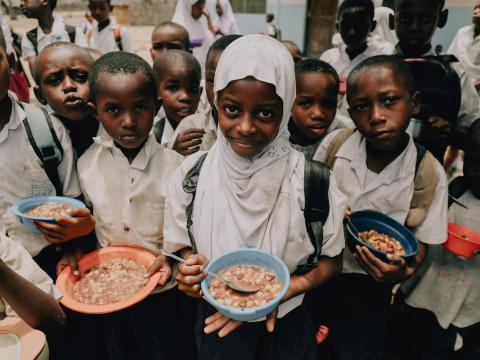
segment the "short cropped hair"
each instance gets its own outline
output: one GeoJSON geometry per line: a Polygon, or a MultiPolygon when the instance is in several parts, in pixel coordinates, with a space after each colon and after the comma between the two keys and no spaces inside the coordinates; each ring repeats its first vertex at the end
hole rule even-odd
{"type": "Polygon", "coordinates": [[[298,61],[295,65],[295,72],[296,76],[307,73],[322,73],[330,75],[334,78],[336,87],[337,87],[337,93],[338,91],[340,81],[339,76],[335,69],[329,64],[321,60],[313,58],[309,58],[298,61]]]}
{"type": "Polygon", "coordinates": [[[349,97],[349,91],[352,87],[354,82],[360,73],[369,68],[383,66],[392,67],[397,77],[402,80],[407,90],[410,94],[414,94],[417,89],[416,82],[411,72],[408,64],[401,58],[395,55],[377,55],[379,56],[374,56],[367,59],[362,62],[353,69],[349,75],[347,81],[347,100],[349,97]]]}
{"type": "Polygon", "coordinates": [[[239,38],[243,35],[231,34],[230,35],[226,35],[221,37],[214,42],[210,47],[207,54],[207,60],[211,54],[214,53],[222,52],[233,42],[239,38]]]}
{"type": "Polygon", "coordinates": [[[363,8],[371,20],[373,21],[374,17],[374,5],[372,0],[345,0],[338,6],[337,18],[341,18],[340,17],[346,9],[351,8],[363,8]]]}
{"type": "Polygon", "coordinates": [[[191,66],[200,82],[202,76],[201,71],[201,67],[197,59],[190,53],[186,51],[174,49],[163,53],[157,57],[153,65],[153,69],[156,80],[160,82],[163,76],[164,70],[172,66],[180,65],[184,65],[191,66]]]}
{"type": "MultiPolygon", "coordinates": [[[[443,10],[443,9],[445,5],[445,0],[435,0],[436,5],[438,8],[438,10],[443,10]]],[[[394,10],[398,7],[402,0],[393,0],[393,8],[394,10]]]]}
{"type": "Polygon", "coordinates": [[[190,40],[188,32],[185,27],[177,23],[170,21],[165,21],[156,26],[152,32],[153,33],[157,31],[159,29],[165,27],[170,27],[178,30],[182,32],[183,36],[183,40],[185,48],[187,50],[190,46],[190,40]]]}
{"type": "Polygon", "coordinates": [[[154,74],[152,69],[147,62],[138,55],[121,51],[108,53],[99,58],[93,65],[90,72],[88,81],[90,90],[90,95],[92,100],[95,102],[101,74],[109,75],[130,74],[142,73],[146,79],[146,83],[153,98],[157,99],[157,86],[154,74]]]}

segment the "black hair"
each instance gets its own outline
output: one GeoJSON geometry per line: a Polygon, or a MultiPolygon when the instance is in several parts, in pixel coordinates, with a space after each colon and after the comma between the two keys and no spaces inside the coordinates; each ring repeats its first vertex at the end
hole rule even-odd
{"type": "Polygon", "coordinates": [[[353,88],[353,83],[361,72],[368,68],[374,67],[385,66],[391,67],[396,75],[397,79],[401,79],[410,94],[414,94],[417,89],[416,83],[409,66],[403,59],[395,55],[377,55],[379,56],[374,56],[367,59],[362,62],[353,69],[349,75],[347,81],[347,100],[349,97],[349,89],[353,88]]]}
{"type": "Polygon", "coordinates": [[[108,53],[99,58],[93,65],[89,74],[88,82],[89,84],[91,100],[96,101],[97,91],[100,79],[99,79],[102,74],[114,75],[123,74],[133,74],[142,73],[146,79],[146,83],[153,98],[157,99],[157,86],[154,74],[152,69],[147,62],[138,55],[121,51],[108,53]]]}
{"type": "MultiPolygon", "coordinates": [[[[443,9],[445,6],[445,0],[432,0],[436,3],[436,7],[437,5],[439,11],[443,10],[443,9]]],[[[398,6],[401,1],[402,0],[393,0],[393,9],[395,10],[398,6]]]]}
{"type": "Polygon", "coordinates": [[[345,0],[338,6],[337,18],[341,18],[340,17],[346,9],[351,8],[363,8],[369,17],[369,18],[372,22],[374,19],[374,5],[372,0],[345,0]]]}
{"type": "Polygon", "coordinates": [[[175,50],[170,50],[163,53],[156,58],[153,67],[154,74],[157,82],[160,82],[164,74],[164,71],[173,66],[184,65],[191,66],[200,82],[202,76],[201,71],[201,67],[197,59],[190,53],[186,51],[174,49],[175,50]]]}
{"type": "Polygon", "coordinates": [[[170,21],[165,21],[156,26],[155,27],[152,32],[153,33],[157,31],[159,29],[165,27],[170,27],[178,30],[182,32],[183,36],[183,40],[185,48],[187,50],[190,46],[190,41],[189,34],[185,27],[177,23],[170,21]]]}
{"type": "Polygon", "coordinates": [[[313,58],[308,58],[298,61],[295,65],[295,72],[296,76],[302,74],[315,72],[316,73],[324,73],[330,75],[334,78],[338,93],[338,89],[340,81],[339,76],[335,69],[329,64],[321,60],[313,58]]]}
{"type": "Polygon", "coordinates": [[[230,44],[239,38],[243,35],[231,34],[230,35],[226,35],[221,37],[214,42],[210,47],[207,54],[207,62],[210,55],[215,52],[217,53],[220,52],[220,53],[224,51],[230,44]]]}
{"type": "Polygon", "coordinates": [[[52,10],[56,8],[57,4],[57,0],[49,0],[48,3],[50,6],[50,7],[52,10]]]}

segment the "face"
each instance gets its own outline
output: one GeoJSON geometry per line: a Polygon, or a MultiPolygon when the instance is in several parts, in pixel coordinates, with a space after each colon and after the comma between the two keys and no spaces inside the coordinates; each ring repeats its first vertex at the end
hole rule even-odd
{"type": "Polygon", "coordinates": [[[191,10],[191,14],[194,19],[199,19],[202,15],[205,4],[205,0],[200,0],[198,1],[192,5],[191,10]]]}
{"type": "Polygon", "coordinates": [[[349,49],[355,49],[360,48],[366,44],[368,34],[373,30],[375,22],[372,22],[365,10],[359,7],[351,7],[353,8],[348,8],[339,16],[337,27],[342,39],[349,49]]]}
{"type": "Polygon", "coordinates": [[[29,18],[34,16],[38,14],[39,10],[41,9],[43,5],[48,5],[48,1],[44,0],[21,0],[20,3],[20,7],[22,12],[25,16],[29,18]]]}
{"type": "Polygon", "coordinates": [[[432,38],[437,27],[441,28],[445,24],[448,13],[446,10],[441,11],[438,6],[437,1],[433,0],[404,0],[396,2],[394,21],[394,25],[399,42],[403,49],[421,49],[430,46],[432,38]]]}
{"type": "Polygon", "coordinates": [[[7,96],[10,83],[10,68],[8,58],[6,54],[5,50],[4,50],[0,48],[0,100],[2,100],[7,96]]]}
{"type": "Polygon", "coordinates": [[[292,110],[293,118],[296,126],[307,139],[314,141],[318,140],[324,136],[327,130],[335,118],[337,108],[338,92],[338,87],[332,75],[324,73],[310,72],[312,73],[304,73],[297,76],[297,95],[292,110]]]}
{"type": "Polygon", "coordinates": [[[152,95],[145,75],[140,72],[133,74],[119,74],[115,75],[107,74],[101,74],[98,80],[99,85],[97,91],[97,97],[94,106],[94,113],[97,118],[102,124],[107,132],[114,140],[117,146],[126,149],[136,149],[143,145],[151,130],[156,110],[156,103],[155,99],[152,95]]]}
{"type": "Polygon", "coordinates": [[[37,63],[37,69],[39,81],[39,89],[36,90],[40,100],[45,104],[49,104],[54,111],[72,121],[77,121],[85,118],[89,113],[88,103],[89,99],[88,75],[92,64],[92,60],[88,53],[83,50],[69,47],[57,47],[45,50],[39,55],[37,63]]]}
{"type": "Polygon", "coordinates": [[[106,0],[89,0],[89,4],[88,7],[91,13],[93,18],[99,23],[103,23],[109,19],[109,14],[111,10],[111,7],[106,0]]]}
{"type": "Polygon", "coordinates": [[[390,66],[376,66],[367,68],[357,75],[352,84],[349,84],[347,96],[349,105],[349,113],[359,131],[366,137],[368,142],[379,150],[386,151],[395,149],[400,145],[411,117],[419,112],[418,92],[412,96],[390,66]]]}
{"type": "Polygon", "coordinates": [[[248,78],[240,80],[234,81],[219,93],[219,107],[218,111],[219,121],[219,127],[228,142],[237,155],[247,158],[251,158],[260,153],[269,144],[274,140],[277,135],[282,120],[283,112],[283,105],[282,101],[275,92],[274,86],[257,80],[252,78],[248,78]]]}
{"type": "Polygon", "coordinates": [[[158,94],[162,101],[162,105],[165,111],[167,118],[177,124],[184,118],[194,113],[197,109],[201,94],[200,79],[198,75],[192,67],[185,65],[170,66],[170,69],[166,69],[159,84],[158,94]]]}
{"type": "Polygon", "coordinates": [[[216,12],[219,17],[221,17],[223,14],[223,10],[221,5],[219,1],[217,1],[216,4],[216,12]]]}
{"type": "Polygon", "coordinates": [[[475,4],[473,12],[472,22],[476,25],[480,25],[480,1],[477,1],[475,4]]]}
{"type": "Polygon", "coordinates": [[[206,62],[205,81],[205,88],[208,101],[211,106],[214,107],[215,94],[214,93],[214,81],[216,68],[218,64],[221,54],[221,52],[211,52],[208,57],[206,62]]]}
{"type": "Polygon", "coordinates": [[[188,44],[185,44],[185,38],[183,33],[179,29],[172,27],[168,26],[164,26],[156,29],[152,34],[152,47],[150,51],[151,56],[153,61],[160,55],[164,52],[169,50],[176,49],[188,51],[188,44]]]}

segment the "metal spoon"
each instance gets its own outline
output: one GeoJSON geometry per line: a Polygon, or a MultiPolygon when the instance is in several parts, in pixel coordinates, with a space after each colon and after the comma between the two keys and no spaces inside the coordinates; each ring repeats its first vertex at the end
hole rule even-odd
{"type": "MultiPolygon", "coordinates": [[[[202,268],[202,271],[209,275],[217,278],[223,281],[230,288],[239,292],[246,293],[254,293],[259,291],[260,289],[259,287],[242,282],[238,281],[230,281],[223,278],[223,277],[216,273],[206,270],[202,268]]],[[[162,254],[178,261],[184,264],[185,260],[170,252],[166,250],[162,249],[161,252],[162,254]]]]}

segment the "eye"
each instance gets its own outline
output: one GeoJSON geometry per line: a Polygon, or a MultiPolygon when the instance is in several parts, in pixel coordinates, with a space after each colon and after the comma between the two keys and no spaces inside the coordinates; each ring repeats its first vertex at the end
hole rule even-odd
{"type": "Polygon", "coordinates": [[[149,108],[147,104],[141,103],[136,105],[136,111],[147,111],[149,108]]]}
{"type": "Polygon", "coordinates": [[[166,91],[167,90],[171,92],[175,92],[179,90],[179,86],[175,85],[169,85],[166,87],[166,91]]]}
{"type": "Polygon", "coordinates": [[[433,15],[427,14],[423,14],[425,15],[422,15],[421,19],[422,23],[427,24],[429,24],[433,22],[435,18],[433,15]]]}
{"type": "Polygon", "coordinates": [[[232,105],[226,105],[223,107],[223,111],[228,115],[226,116],[230,116],[230,117],[238,115],[240,111],[236,106],[232,105]]]}
{"type": "Polygon", "coordinates": [[[47,82],[49,85],[56,86],[60,84],[62,79],[62,76],[58,75],[53,75],[47,78],[47,82]]]}
{"type": "Polygon", "coordinates": [[[396,103],[399,99],[399,97],[397,96],[386,96],[383,101],[385,105],[392,105],[396,103]]]}
{"type": "Polygon", "coordinates": [[[273,112],[268,110],[263,110],[259,111],[257,116],[261,119],[264,120],[268,120],[272,119],[273,115],[273,112]]]}
{"type": "Polygon", "coordinates": [[[367,110],[368,106],[366,103],[357,103],[359,104],[354,104],[351,108],[352,111],[356,113],[362,112],[367,110]]]}
{"type": "Polygon", "coordinates": [[[306,109],[308,109],[311,105],[312,104],[311,100],[307,99],[304,99],[300,101],[299,100],[298,105],[306,109]]]}
{"type": "Polygon", "coordinates": [[[72,77],[73,77],[74,80],[81,83],[85,83],[88,79],[88,73],[83,71],[77,71],[79,72],[75,72],[72,77]]]}
{"type": "Polygon", "coordinates": [[[120,111],[119,107],[114,105],[108,105],[105,109],[106,112],[112,114],[118,114],[120,111]]]}

